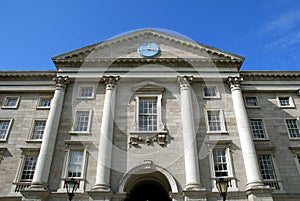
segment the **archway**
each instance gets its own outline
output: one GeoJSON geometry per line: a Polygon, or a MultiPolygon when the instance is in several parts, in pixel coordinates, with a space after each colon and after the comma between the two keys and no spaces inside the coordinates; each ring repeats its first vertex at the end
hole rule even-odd
{"type": "Polygon", "coordinates": [[[172,191],[169,183],[167,179],[161,172],[155,171],[156,172],[152,172],[143,174],[137,174],[131,175],[131,176],[127,182],[126,186],[125,191],[127,194],[127,201],[171,201],[171,199],[168,193],[172,191]]]}

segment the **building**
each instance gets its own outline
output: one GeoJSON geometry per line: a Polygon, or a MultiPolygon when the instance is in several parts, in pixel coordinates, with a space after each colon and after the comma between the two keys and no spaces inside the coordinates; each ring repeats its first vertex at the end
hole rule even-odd
{"type": "Polygon", "coordinates": [[[221,200],[215,184],[220,177],[230,180],[227,199],[238,201],[300,200],[300,133],[299,129],[300,103],[300,71],[240,71],[244,58],[240,56],[153,29],[143,29],[102,42],[56,56],[52,58],[58,71],[12,71],[0,72],[0,176],[0,200],[58,201],[67,199],[66,190],[64,186],[65,179],[74,178],[80,182],[73,200],[89,201],[96,200],[154,201],[221,200]]]}

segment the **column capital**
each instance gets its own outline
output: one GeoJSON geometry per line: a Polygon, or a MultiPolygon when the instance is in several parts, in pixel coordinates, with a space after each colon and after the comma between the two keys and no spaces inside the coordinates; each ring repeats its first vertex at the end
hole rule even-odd
{"type": "Polygon", "coordinates": [[[106,85],[106,90],[110,90],[114,89],[119,80],[120,77],[118,76],[103,76],[103,79],[106,85]]]}
{"type": "Polygon", "coordinates": [[[67,86],[69,82],[69,77],[67,76],[59,76],[52,79],[55,81],[55,85],[56,89],[65,89],[67,86]]]}
{"type": "Polygon", "coordinates": [[[180,85],[181,90],[183,88],[184,88],[188,87],[189,89],[190,85],[191,81],[192,83],[193,77],[194,76],[178,76],[177,79],[177,81],[180,85]]]}
{"type": "Polygon", "coordinates": [[[238,77],[228,77],[228,80],[227,81],[230,86],[231,91],[238,89],[240,89],[240,84],[243,80],[243,78],[241,77],[236,76],[238,77]]]}

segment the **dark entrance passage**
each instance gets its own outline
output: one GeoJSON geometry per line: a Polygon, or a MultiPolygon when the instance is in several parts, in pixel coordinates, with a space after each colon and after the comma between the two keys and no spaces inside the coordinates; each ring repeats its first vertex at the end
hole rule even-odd
{"type": "Polygon", "coordinates": [[[155,181],[149,181],[145,180],[147,181],[141,181],[139,182],[134,186],[129,194],[128,201],[171,201],[168,194],[169,192],[165,189],[163,185],[155,181]]]}

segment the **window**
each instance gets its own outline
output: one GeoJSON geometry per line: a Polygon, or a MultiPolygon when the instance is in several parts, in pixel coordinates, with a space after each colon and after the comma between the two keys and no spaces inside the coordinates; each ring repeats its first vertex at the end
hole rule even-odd
{"type": "Polygon", "coordinates": [[[203,94],[204,98],[219,98],[220,96],[218,90],[219,89],[215,86],[204,86],[203,89],[203,94]]]}
{"type": "Polygon", "coordinates": [[[269,154],[265,154],[263,155],[258,155],[258,160],[261,172],[262,177],[264,181],[265,185],[267,185],[276,189],[280,189],[280,186],[278,182],[277,183],[277,178],[275,172],[274,166],[272,160],[272,156],[269,154]]]}
{"type": "Polygon", "coordinates": [[[253,138],[256,139],[265,139],[266,135],[265,137],[265,132],[263,122],[261,119],[251,119],[250,122],[252,130],[253,138]]]}
{"type": "Polygon", "coordinates": [[[82,176],[83,164],[83,151],[81,150],[77,150],[75,151],[70,151],[70,155],[69,159],[68,170],[67,177],[80,177],[82,176]]]}
{"type": "Polygon", "coordinates": [[[19,97],[6,97],[4,104],[2,107],[3,108],[13,109],[18,107],[19,99],[19,97]]]}
{"type": "Polygon", "coordinates": [[[47,109],[50,108],[51,100],[53,98],[49,97],[40,97],[37,108],[41,109],[45,108],[43,109],[47,109]]]}
{"type": "Polygon", "coordinates": [[[94,96],[94,86],[81,86],[79,87],[78,98],[93,98],[94,96]]]}
{"type": "Polygon", "coordinates": [[[29,181],[31,182],[33,178],[35,170],[37,160],[37,156],[27,156],[26,155],[25,160],[22,172],[20,181],[22,182],[23,181],[29,181]]]}
{"type": "Polygon", "coordinates": [[[207,123],[208,132],[216,133],[225,132],[226,132],[224,120],[222,110],[216,109],[210,109],[206,111],[206,115],[207,123]]]}
{"type": "Polygon", "coordinates": [[[258,107],[259,106],[258,103],[257,97],[245,97],[246,106],[249,107],[258,107]]]}
{"type": "Polygon", "coordinates": [[[139,102],[139,130],[142,131],[157,131],[157,115],[158,117],[157,110],[157,97],[140,97],[139,102]]]}
{"type": "Polygon", "coordinates": [[[91,111],[89,110],[80,110],[76,111],[74,126],[73,127],[73,131],[77,132],[81,132],[85,133],[89,132],[90,127],[91,111]]]}
{"type": "Polygon", "coordinates": [[[0,141],[6,141],[8,134],[10,130],[10,128],[12,124],[12,119],[0,119],[0,141]]]}
{"type": "Polygon", "coordinates": [[[41,140],[43,136],[44,131],[46,123],[46,121],[44,120],[35,120],[33,129],[31,139],[37,140],[41,140]]]}
{"type": "Polygon", "coordinates": [[[300,138],[300,134],[298,120],[296,119],[286,119],[286,124],[289,134],[290,138],[300,138]]]}
{"type": "Polygon", "coordinates": [[[278,106],[284,108],[291,108],[295,107],[292,97],[287,96],[285,97],[277,97],[278,106]]]}
{"type": "Polygon", "coordinates": [[[228,175],[228,167],[227,163],[226,150],[224,149],[216,149],[214,150],[213,151],[214,169],[215,178],[216,177],[227,177],[228,175]]]}

